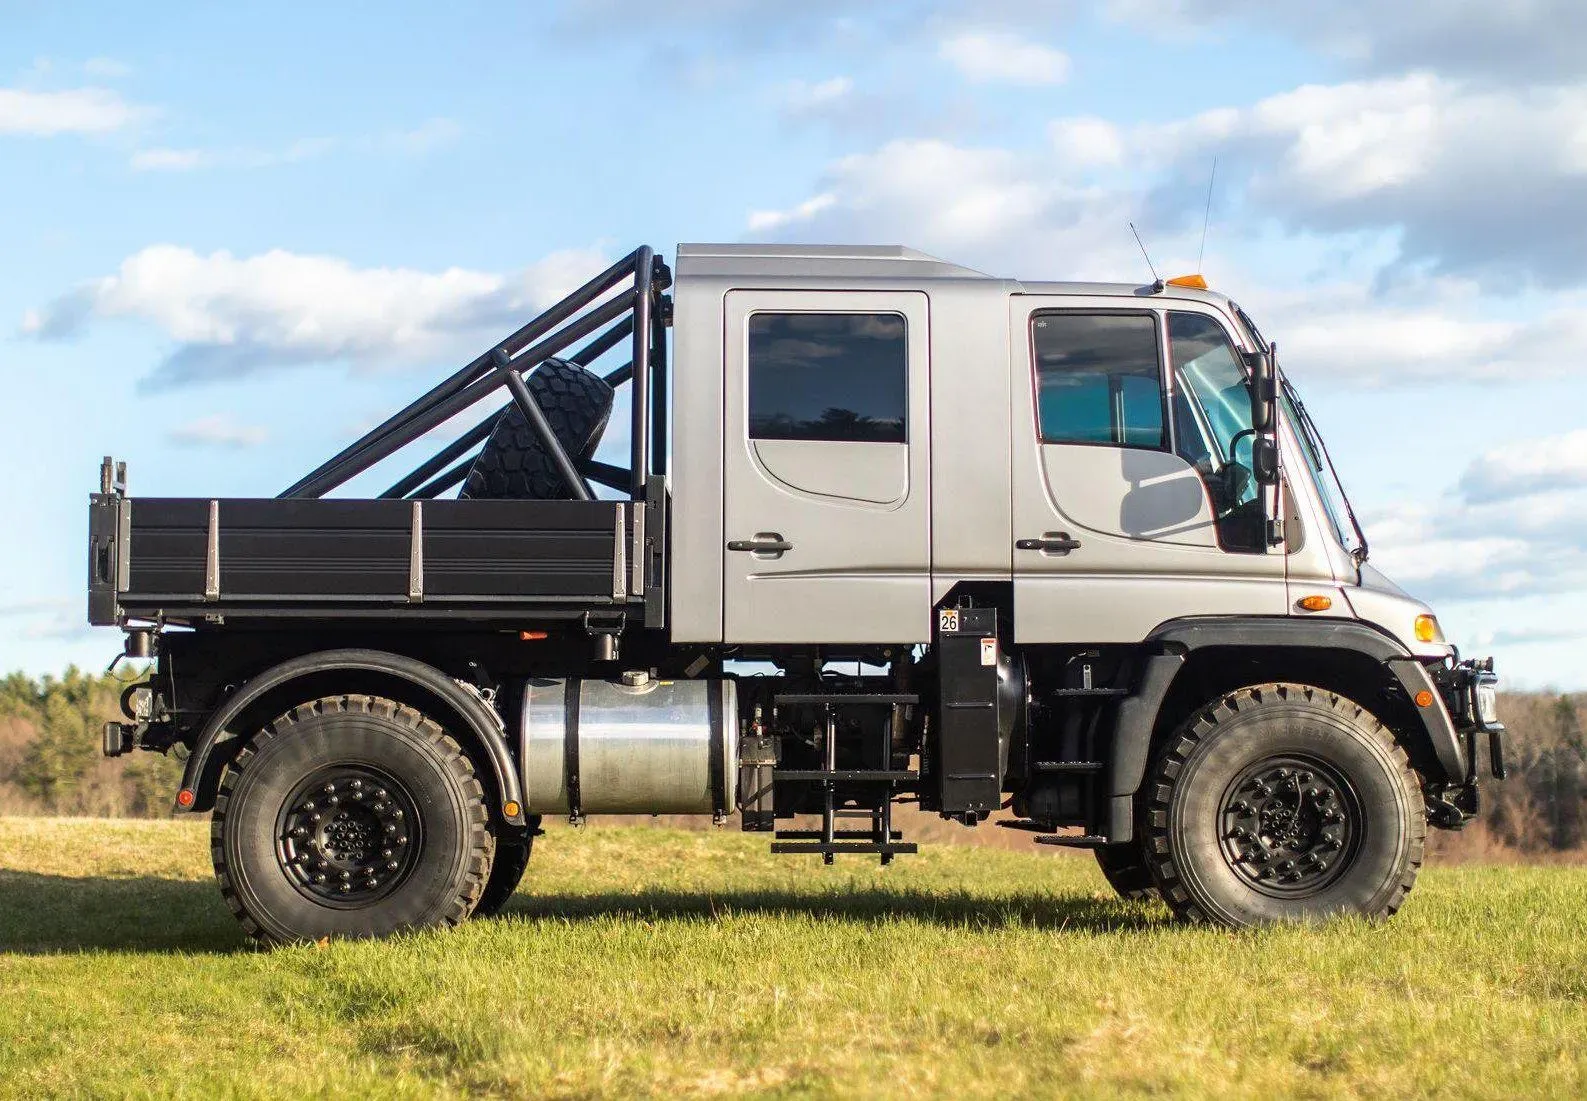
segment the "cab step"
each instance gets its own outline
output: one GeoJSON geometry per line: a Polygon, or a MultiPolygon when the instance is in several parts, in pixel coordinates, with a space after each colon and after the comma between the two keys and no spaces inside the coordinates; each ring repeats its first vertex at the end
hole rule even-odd
{"type": "Polygon", "coordinates": [[[1100,761],[1074,760],[1076,761],[1037,761],[1030,766],[1034,771],[1041,772],[1068,773],[1094,773],[1101,772],[1105,767],[1105,763],[1100,761]]]}
{"type": "Polygon", "coordinates": [[[1037,836],[1033,840],[1039,844],[1067,847],[1093,849],[1105,846],[1110,843],[1107,837],[1096,835],[1068,835],[1053,834],[1037,836]]]}

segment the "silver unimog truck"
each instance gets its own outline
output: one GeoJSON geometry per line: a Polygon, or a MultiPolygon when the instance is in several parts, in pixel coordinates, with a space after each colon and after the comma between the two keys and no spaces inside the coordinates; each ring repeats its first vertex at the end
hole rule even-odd
{"type": "Polygon", "coordinates": [[[1496,777],[1504,770],[1492,661],[1461,660],[1431,612],[1376,571],[1316,428],[1252,320],[1195,276],[1143,286],[1001,280],[900,247],[680,245],[674,274],[650,248],[640,248],[272,499],[129,497],[124,466],[107,459],[91,504],[89,620],[125,631],[124,654],[151,664],[105,731],[105,753],[176,752],[186,759],[177,810],[212,813],[214,867],[224,896],[248,934],[268,944],[448,924],[498,910],[518,886],[544,816],[699,814],[771,834],[773,852],[892,857],[914,851],[891,814],[904,801],[964,824],[1028,830],[1042,844],[1090,848],[1121,895],[1160,897],[1179,917],[1233,925],[1395,912],[1418,875],[1427,825],[1457,829],[1476,813],[1480,748],[1496,777]],[[594,457],[621,387],[628,464],[594,457]],[[457,436],[408,470],[403,455],[457,436]]]}

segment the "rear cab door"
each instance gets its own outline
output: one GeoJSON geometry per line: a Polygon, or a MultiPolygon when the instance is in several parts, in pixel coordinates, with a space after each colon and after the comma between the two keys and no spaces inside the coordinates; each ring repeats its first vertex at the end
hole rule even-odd
{"type": "Polygon", "coordinates": [[[723,581],[725,643],[905,643],[927,641],[930,631],[930,515],[929,320],[927,296],[922,292],[737,290],[727,293],[724,311],[724,510],[723,581]]]}

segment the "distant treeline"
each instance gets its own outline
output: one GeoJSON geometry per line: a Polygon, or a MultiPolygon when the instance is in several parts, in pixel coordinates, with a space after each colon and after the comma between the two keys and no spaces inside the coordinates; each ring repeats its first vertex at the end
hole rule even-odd
{"type": "MultiPolygon", "coordinates": [[[[13,674],[0,681],[0,812],[100,816],[162,816],[168,813],[182,768],[173,758],[140,752],[113,761],[101,757],[101,727],[104,720],[120,717],[119,700],[127,682],[73,670],[58,678],[13,674]]],[[[1488,841],[1524,854],[1577,850],[1587,846],[1587,732],[1587,694],[1509,693],[1501,698],[1501,713],[1510,730],[1508,748],[1511,778],[1504,783],[1484,780],[1482,824],[1488,841]]]]}

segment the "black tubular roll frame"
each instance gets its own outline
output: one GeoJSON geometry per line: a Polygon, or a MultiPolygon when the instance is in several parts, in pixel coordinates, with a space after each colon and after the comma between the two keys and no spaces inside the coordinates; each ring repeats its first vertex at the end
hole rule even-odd
{"type": "Polygon", "coordinates": [[[651,247],[643,245],[494,346],[281,493],[280,498],[320,498],[421,438],[438,426],[505,387],[511,399],[393,484],[380,498],[432,499],[464,481],[477,451],[511,407],[516,404],[577,500],[593,500],[592,481],[643,502],[650,474],[665,474],[667,377],[666,330],[671,323],[670,272],[651,247]],[[594,339],[567,358],[585,367],[627,339],[631,346],[631,360],[603,376],[610,386],[631,385],[632,416],[629,469],[589,460],[577,464],[558,440],[524,380],[540,363],[598,332],[594,339]]]}

